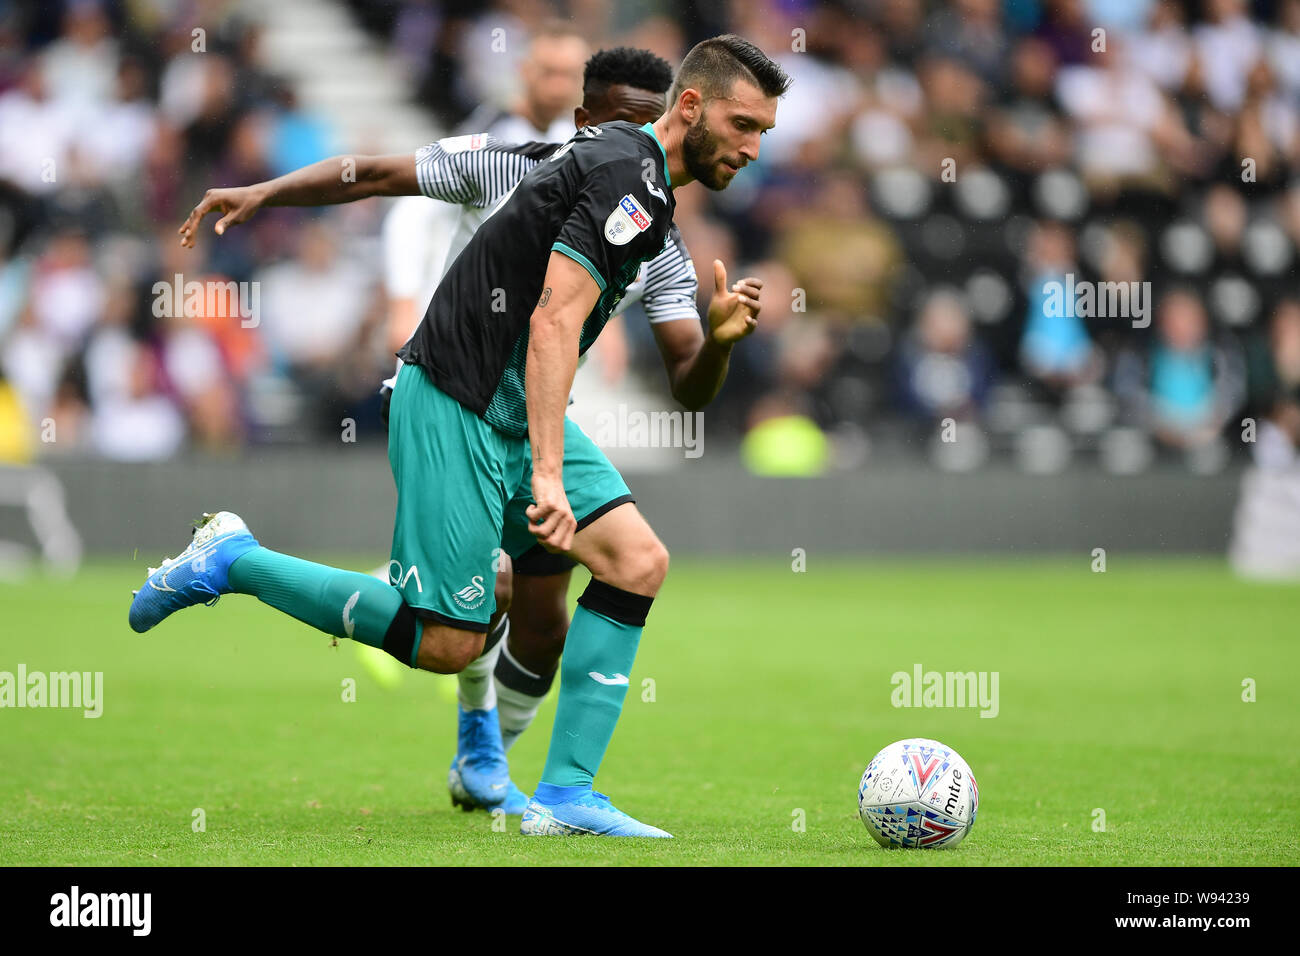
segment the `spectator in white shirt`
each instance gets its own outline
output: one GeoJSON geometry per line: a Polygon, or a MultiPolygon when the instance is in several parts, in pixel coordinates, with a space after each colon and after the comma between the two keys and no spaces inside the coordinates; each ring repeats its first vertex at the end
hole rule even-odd
{"type": "Polygon", "coordinates": [[[1245,98],[1248,74],[1263,53],[1263,44],[1260,30],[1246,17],[1244,0],[1207,0],[1206,5],[1209,23],[1197,27],[1194,33],[1195,47],[1205,92],[1213,106],[1225,112],[1237,111],[1245,98]]]}

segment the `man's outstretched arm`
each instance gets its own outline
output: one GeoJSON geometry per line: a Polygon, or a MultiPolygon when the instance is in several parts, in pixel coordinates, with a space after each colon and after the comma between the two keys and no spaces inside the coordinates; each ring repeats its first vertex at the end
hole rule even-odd
{"type": "Polygon", "coordinates": [[[747,276],[727,289],[725,268],[719,260],[714,261],[715,290],[708,310],[708,331],[707,336],[697,321],[679,320],[655,323],[652,327],[668,376],[673,397],[689,410],[697,410],[708,404],[717,394],[727,374],[732,346],[757,328],[762,280],[747,276]]]}
{"type": "Polygon", "coordinates": [[[568,551],[577,525],[563,488],[564,420],[568,399],[576,371],[581,330],[600,296],[600,288],[585,267],[570,257],[554,251],[550,254],[543,290],[530,321],[525,383],[529,439],[533,463],[532,488],[534,504],[527,508],[530,529],[544,546],[553,551],[568,551]]]}
{"type": "Polygon", "coordinates": [[[487,134],[438,140],[414,153],[374,156],[335,156],[307,166],[272,180],[243,187],[210,189],[179,230],[183,245],[193,247],[198,224],[212,210],[223,214],[213,230],[221,236],[229,226],[245,222],[262,206],[318,206],[350,202],[375,196],[407,196],[422,195],[449,203],[484,205],[491,197],[491,184],[512,173],[517,180],[537,161],[524,151],[503,145],[487,134]]]}
{"type": "Polygon", "coordinates": [[[223,214],[213,229],[221,236],[229,226],[245,222],[260,208],[267,206],[318,206],[350,202],[375,196],[417,195],[421,194],[416,173],[416,153],[378,156],[337,156],[322,160],[271,180],[247,186],[209,189],[179,230],[182,245],[193,247],[199,223],[210,211],[223,214]]]}

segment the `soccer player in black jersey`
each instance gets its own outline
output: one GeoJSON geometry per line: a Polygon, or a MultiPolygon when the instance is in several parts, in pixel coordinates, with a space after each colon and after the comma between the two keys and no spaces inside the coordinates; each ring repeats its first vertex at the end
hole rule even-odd
{"type": "MultiPolygon", "coordinates": [[[[565,406],[579,355],[593,342],[642,264],[663,249],[674,204],[673,190],[695,179],[720,190],[759,153],[759,137],[775,124],[777,100],[790,81],[777,65],[741,37],[723,36],[696,45],[682,63],[663,117],[642,127],[620,121],[586,129],[529,174],[468,244],[439,285],[420,328],[404,348],[390,413],[389,455],[399,493],[390,568],[396,585],[262,549],[238,517],[224,511],[203,523],[187,551],[150,574],[131,608],[132,627],[145,631],[174,611],[225,593],[248,593],[329,633],[361,640],[423,669],[455,673],[480,653],[488,617],[493,555],[509,520],[518,521],[546,549],[568,554],[593,573],[567,635],[558,710],[543,780],[523,816],[521,833],[669,836],[617,810],[591,786],[621,710],[640,633],[667,568],[667,552],[630,500],[608,510],[579,530],[564,477],[565,406]]],[[[725,375],[726,350],[715,347],[708,361],[725,375]]]]}

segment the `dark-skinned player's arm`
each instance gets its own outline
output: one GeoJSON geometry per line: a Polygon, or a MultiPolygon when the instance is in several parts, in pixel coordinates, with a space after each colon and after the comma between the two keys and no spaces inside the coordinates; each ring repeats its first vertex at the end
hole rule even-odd
{"type": "Polygon", "coordinates": [[[210,212],[224,213],[215,225],[216,235],[222,235],[229,226],[245,222],[264,206],[316,206],[345,203],[375,196],[420,195],[416,172],[416,153],[379,156],[335,156],[301,168],[271,180],[246,186],[208,189],[179,230],[183,246],[193,247],[199,222],[210,212]]]}
{"type": "Polygon", "coordinates": [[[577,524],[563,487],[564,422],[567,404],[577,368],[580,334],[585,321],[595,307],[602,291],[585,267],[561,252],[551,251],[541,295],[530,320],[525,383],[529,439],[533,466],[531,485],[534,503],[526,509],[530,530],[548,551],[570,550],[577,524]]]}
{"type": "Polygon", "coordinates": [[[247,186],[209,189],[179,230],[182,245],[192,248],[200,221],[211,211],[223,214],[213,227],[217,235],[223,235],[227,228],[247,221],[263,206],[318,206],[345,203],[377,196],[407,196],[424,195],[453,204],[475,203],[483,198],[482,163],[475,164],[474,157],[497,142],[486,134],[477,134],[482,143],[472,152],[445,140],[437,141],[415,153],[331,157],[271,180],[247,186]]]}
{"type": "Polygon", "coordinates": [[[727,375],[732,346],[757,329],[762,281],[755,277],[745,277],[728,289],[725,267],[720,260],[714,260],[715,289],[707,312],[707,335],[697,321],[678,320],[654,323],[652,330],[667,371],[673,398],[692,411],[703,408],[716,396],[727,375]]]}

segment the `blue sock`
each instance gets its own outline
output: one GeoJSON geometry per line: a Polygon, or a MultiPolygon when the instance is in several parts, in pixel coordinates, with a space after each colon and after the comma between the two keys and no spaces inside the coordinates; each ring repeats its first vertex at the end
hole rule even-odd
{"type": "Polygon", "coordinates": [[[535,793],[535,799],[540,803],[551,806],[570,802],[582,795],[592,790],[592,786],[560,786],[544,783],[540,783],[537,787],[535,793]]]}

